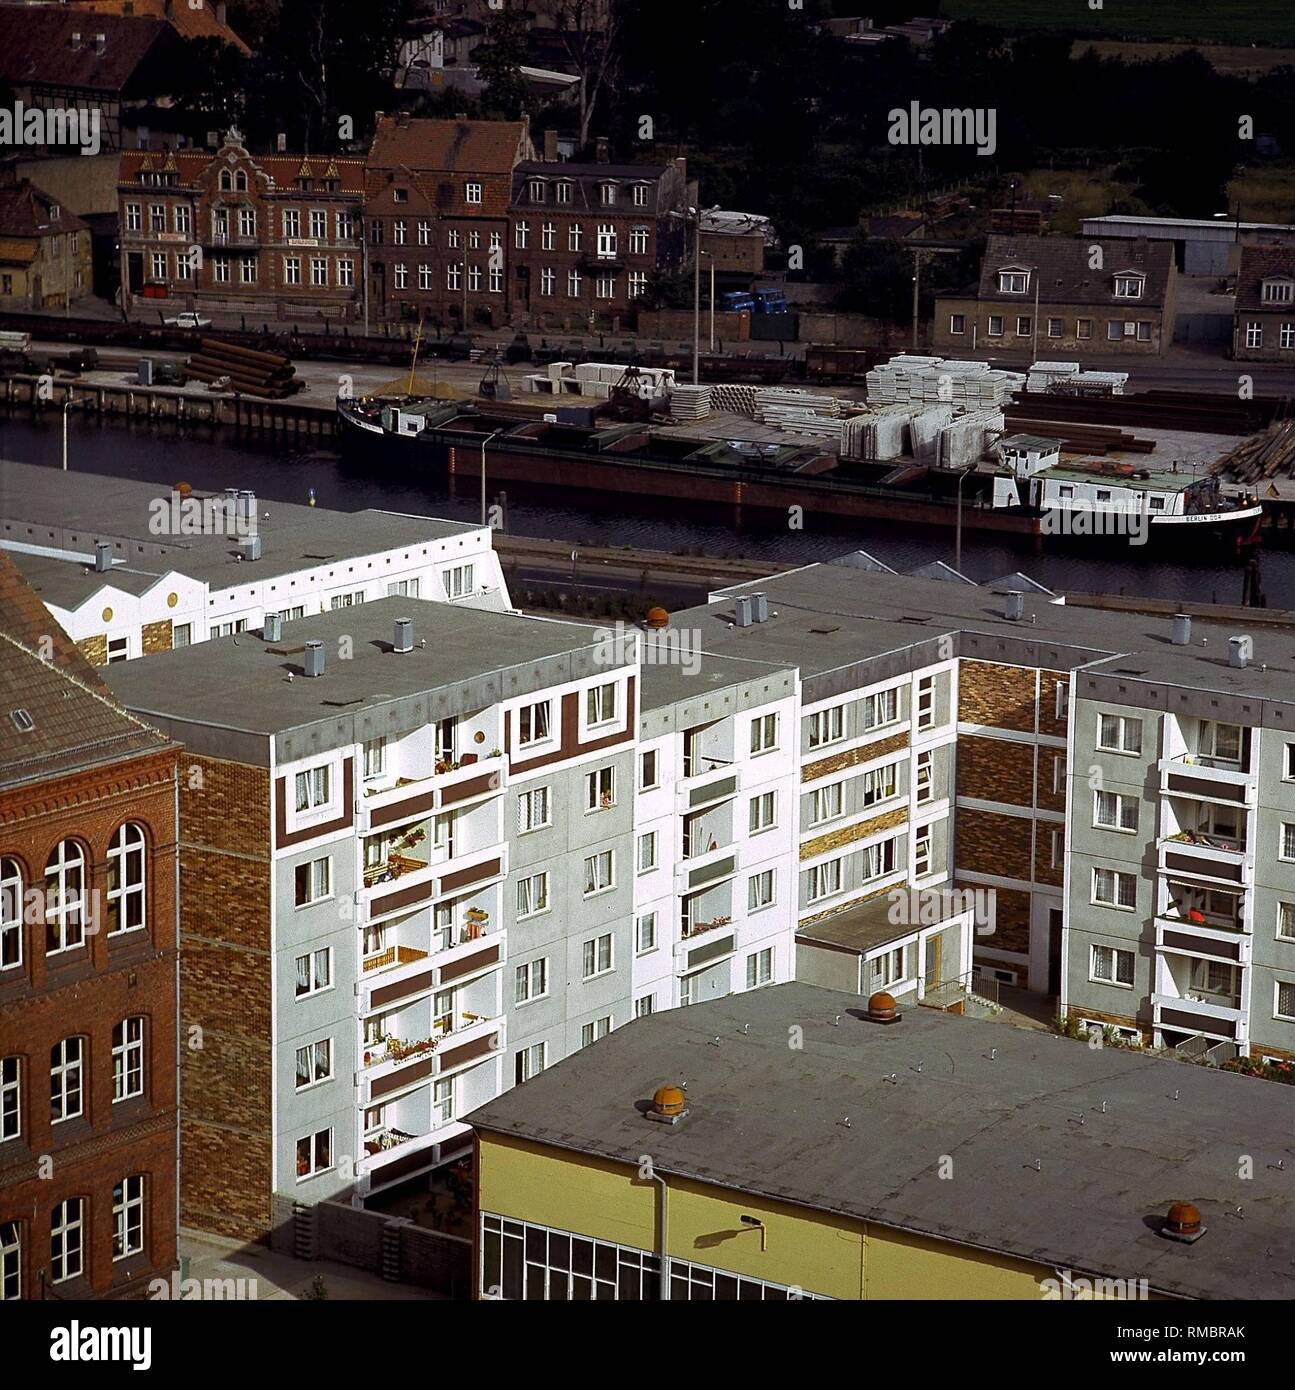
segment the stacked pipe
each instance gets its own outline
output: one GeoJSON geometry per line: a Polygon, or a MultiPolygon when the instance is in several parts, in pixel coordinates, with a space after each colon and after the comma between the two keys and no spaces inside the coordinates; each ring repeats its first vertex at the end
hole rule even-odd
{"type": "Polygon", "coordinates": [[[302,389],[291,360],[285,355],[265,352],[209,338],[202,338],[199,352],[186,363],[189,377],[209,383],[229,379],[230,389],[241,394],[270,399],[283,399],[302,389]]]}

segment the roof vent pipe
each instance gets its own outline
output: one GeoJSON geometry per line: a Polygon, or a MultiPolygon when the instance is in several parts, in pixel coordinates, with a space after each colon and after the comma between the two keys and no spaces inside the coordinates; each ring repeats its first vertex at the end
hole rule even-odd
{"type": "Polygon", "coordinates": [[[394,624],[394,631],[393,648],[396,653],[407,653],[412,651],[414,643],[412,620],[407,618],[396,618],[394,624]]]}
{"type": "Polygon", "coordinates": [[[304,674],[308,677],[321,677],[324,673],[325,656],[324,643],[316,639],[305,641],[304,648],[304,674]]]}
{"type": "Polygon", "coordinates": [[[1229,663],[1231,667],[1242,669],[1246,668],[1253,654],[1253,639],[1248,635],[1240,635],[1229,638],[1229,663]]]}
{"type": "Polygon", "coordinates": [[[277,612],[266,612],[264,619],[262,633],[264,640],[268,642],[279,642],[282,638],[282,615],[277,612]]]}
{"type": "Polygon", "coordinates": [[[769,617],[769,610],[767,594],[763,592],[758,592],[752,595],[754,622],[759,623],[767,622],[769,617]]]}
{"type": "Polygon", "coordinates": [[[1009,591],[1006,596],[1005,611],[1005,617],[1011,621],[1020,621],[1024,615],[1024,594],[1019,591],[1009,591]]]}
{"type": "Polygon", "coordinates": [[[101,573],[109,571],[112,567],[113,557],[113,548],[111,543],[100,541],[95,543],[94,550],[94,570],[101,573]]]}
{"type": "Polygon", "coordinates": [[[1173,645],[1190,645],[1191,639],[1191,615],[1180,613],[1173,616],[1171,640],[1173,645]]]}
{"type": "Polygon", "coordinates": [[[753,620],[753,607],[751,595],[738,595],[735,602],[736,625],[741,628],[751,627],[753,620]]]}

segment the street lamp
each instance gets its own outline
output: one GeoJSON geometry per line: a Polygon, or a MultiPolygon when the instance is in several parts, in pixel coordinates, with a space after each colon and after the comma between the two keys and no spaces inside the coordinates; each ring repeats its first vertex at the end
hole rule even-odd
{"type": "Polygon", "coordinates": [[[961,575],[962,531],[962,488],[968,476],[977,470],[974,465],[961,472],[957,487],[957,507],[955,541],[955,560],[954,569],[961,575]]]}
{"type": "Polygon", "coordinates": [[[484,528],[487,524],[486,475],[486,449],[488,444],[499,434],[503,432],[502,428],[496,430],[482,441],[481,452],[480,486],[481,490],[481,524],[484,528]]]}
{"type": "Polygon", "coordinates": [[[67,396],[62,406],[62,455],[61,459],[63,472],[68,470],[68,413],[74,404],[72,390],[69,386],[67,396]]]}

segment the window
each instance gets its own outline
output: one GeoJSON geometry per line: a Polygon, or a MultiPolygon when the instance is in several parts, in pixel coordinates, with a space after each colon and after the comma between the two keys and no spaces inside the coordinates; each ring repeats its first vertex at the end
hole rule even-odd
{"type": "Polygon", "coordinates": [[[807,746],[811,749],[842,740],[845,736],[845,711],[843,705],[810,715],[807,721],[807,746]]]}
{"type": "Polygon", "coordinates": [[[458,291],[462,288],[461,271],[461,265],[455,264],[447,266],[447,289],[450,291],[458,291]]]}
{"type": "Polygon", "coordinates": [[[581,250],[582,244],[583,230],[581,225],[577,223],[572,223],[568,229],[568,242],[570,251],[577,251],[581,250]]]}
{"type": "Polygon", "coordinates": [[[455,229],[450,229],[447,234],[447,244],[449,249],[457,249],[460,247],[461,239],[459,230],[455,229]]]}
{"type": "Polygon", "coordinates": [[[300,1181],[316,1176],[329,1170],[332,1166],[333,1132],[331,1128],[322,1130],[298,1139],[296,1147],[296,1178],[300,1181]]]}
{"type": "Polygon", "coordinates": [[[607,850],[586,858],[584,862],[584,895],[588,897],[607,890],[614,887],[614,851],[607,850]]]}
{"type": "Polygon", "coordinates": [[[632,192],[632,201],[634,206],[639,207],[644,207],[648,206],[649,198],[649,185],[639,184],[633,187],[632,192]]]}
{"type": "Polygon", "coordinates": [[[655,868],[657,864],[657,833],[653,831],[641,835],[638,840],[637,869],[639,873],[647,872],[655,868]]]}
{"type": "Polygon", "coordinates": [[[868,696],[862,701],[863,727],[866,731],[899,721],[899,689],[896,687],[891,689],[868,696]]]}
{"type": "Polygon", "coordinates": [[[1114,293],[1116,298],[1125,298],[1136,299],[1142,297],[1143,281],[1141,276],[1132,275],[1128,276],[1116,276],[1114,282],[1114,293]]]}
{"type": "Polygon", "coordinates": [[[129,660],[129,637],[108,638],[107,647],[107,665],[129,660]]]}
{"type": "Polygon", "coordinates": [[[331,859],[326,856],[295,866],[295,905],[299,908],[327,898],[331,895],[331,859]]]}
{"type": "Polygon", "coordinates": [[[775,880],[774,871],[769,869],[748,877],[748,912],[753,913],[763,910],[773,905],[774,901],[775,880]]]}
{"type": "Polygon", "coordinates": [[[516,1052],[515,1057],[515,1084],[522,1084],[545,1069],[547,1045],[544,1041],[516,1052]]]}
{"type": "Polygon", "coordinates": [[[1053,756],[1053,767],[1052,788],[1053,794],[1063,794],[1065,789],[1067,770],[1066,756],[1058,754],[1053,756]]]}
{"type": "Polygon", "coordinates": [[[616,256],[618,242],[616,224],[599,224],[597,231],[597,255],[601,258],[612,258],[616,256]]]}
{"type": "Polygon", "coordinates": [[[386,768],[386,757],[387,741],[385,736],[363,742],[363,757],[364,779],[368,781],[380,778],[384,775],[386,768]]]}
{"type": "Polygon", "coordinates": [[[777,714],[767,714],[753,718],[751,726],[750,750],[753,755],[773,751],[777,746],[777,714]]]}
{"type": "Polygon", "coordinates": [[[1110,792],[1096,791],[1094,795],[1094,827],[1118,830],[1128,832],[1136,832],[1138,825],[1138,804],[1135,798],[1110,792]]]}
{"type": "Polygon", "coordinates": [[[1081,318],[1076,320],[1076,337],[1080,340],[1088,340],[1092,338],[1093,321],[1088,318],[1081,318]]]}
{"type": "Polygon", "coordinates": [[[245,256],[240,258],[240,278],[242,284],[255,284],[258,279],[258,259],[254,256],[245,256]]]}
{"type": "Polygon", "coordinates": [[[613,966],[613,936],[608,933],[584,942],[582,948],[582,979],[587,980],[609,972],[613,966]]]}
{"type": "Polygon", "coordinates": [[[296,1090],[300,1091],[306,1088],[332,1079],[332,1056],[331,1039],[321,1039],[296,1050],[296,1090]]]}
{"type": "Polygon", "coordinates": [[[538,203],[542,203],[545,201],[546,189],[546,182],[542,179],[530,179],[528,185],[528,195],[531,202],[538,203]]]}
{"type": "Polygon", "coordinates": [[[1295,1020],[1295,982],[1285,981],[1276,981],[1275,987],[1274,1017],[1289,1020],[1295,1020]]]}
{"type": "Polygon", "coordinates": [[[1114,320],[1108,321],[1107,328],[1107,336],[1109,341],[1120,341],[1125,335],[1125,326],[1123,321],[1114,320]]]}
{"type": "Polygon", "coordinates": [[[1152,339],[1152,324],[1148,321],[1138,321],[1136,327],[1136,339],[1140,342],[1150,342],[1152,339]]]}
{"type": "Polygon", "coordinates": [[[1295,322],[1284,322],[1280,325],[1279,338],[1279,345],[1282,350],[1289,350],[1295,347],[1295,322]]]}
{"type": "Polygon", "coordinates": [[[80,1116],[83,1112],[84,1054],[84,1038],[71,1036],[57,1043],[50,1051],[50,1076],[51,1122],[56,1123],[80,1116]]]}
{"type": "Polygon", "coordinates": [[[818,789],[812,792],[809,799],[809,823],[814,826],[837,818],[842,815],[844,810],[843,793],[843,783],[836,783],[818,789]]]}
{"type": "Polygon", "coordinates": [[[630,252],[637,255],[647,254],[649,247],[649,228],[641,226],[631,228],[630,237],[630,252]]]}
{"type": "Polygon", "coordinates": [[[15,1301],[20,1299],[22,1291],[21,1274],[21,1239],[17,1221],[0,1223],[0,1301],[15,1301]]]}
{"type": "Polygon", "coordinates": [[[812,903],[840,892],[842,887],[842,862],[839,858],[811,868],[807,874],[807,901],[812,903]]]}
{"type": "Polygon", "coordinates": [[[914,876],[921,877],[928,875],[931,871],[932,835],[931,825],[921,826],[916,830],[914,840],[914,876]]]}
{"type": "Polygon", "coordinates": [[[1018,316],[1016,330],[1016,335],[1022,337],[1028,337],[1032,335],[1033,331],[1033,321],[1031,317],[1027,316],[1018,316]]]}
{"type": "Polygon", "coordinates": [[[295,998],[303,998],[331,988],[331,961],[332,947],[315,950],[295,958],[295,998]]]}
{"type": "Polygon", "coordinates": [[[1064,320],[1060,318],[1052,317],[1047,318],[1047,337],[1054,339],[1058,339],[1062,337],[1064,333],[1064,320]]]}
{"type": "Polygon", "coordinates": [[[648,1016],[654,1012],[655,1002],[655,994],[649,993],[638,998],[634,1004],[634,1018],[640,1018],[648,1016]]]}
{"type": "MultiPolygon", "coordinates": [[[[283,222],[283,234],[285,238],[300,238],[300,212],[295,209],[284,209],[282,214],[283,222]]],[[[395,240],[399,244],[403,239],[403,223],[397,223],[395,240]]]]}
{"type": "Polygon", "coordinates": [[[892,838],[866,847],[862,852],[861,861],[862,878],[866,881],[894,871],[896,860],[896,840],[892,838]]]}
{"type": "Polygon", "coordinates": [[[383,245],[384,239],[384,223],[379,219],[371,219],[370,239],[371,245],[378,246],[383,245]]]}
{"type": "Polygon", "coordinates": [[[0,970],[21,966],[23,957],[23,885],[20,865],[16,859],[6,857],[0,859],[0,970]]]}
{"type": "Polygon", "coordinates": [[[1262,300],[1267,303],[1290,303],[1295,297],[1295,282],[1284,280],[1265,280],[1262,286],[1262,300]]]}
{"type": "Polygon", "coordinates": [[[79,845],[70,840],[63,840],[57,847],[45,868],[45,894],[46,954],[53,954],[80,946],[84,939],[85,856],[79,845]]]}
{"type": "Polygon", "coordinates": [[[555,291],[555,274],[552,268],[546,266],[541,271],[541,295],[548,297],[554,296],[555,291]]]}
{"type": "Polygon", "coordinates": [[[559,204],[569,204],[572,200],[572,185],[570,181],[563,180],[556,185],[556,202],[559,204]]]}
{"type": "Polygon", "coordinates": [[[636,925],[636,953],[643,954],[655,949],[657,942],[657,916],[655,912],[649,912],[638,918],[636,925]]]}
{"type": "Polygon", "coordinates": [[[953,335],[960,335],[965,334],[966,328],[966,319],[964,314],[950,314],[949,332],[953,335]]]}
{"type": "Polygon", "coordinates": [[[144,1017],[134,1016],[123,1020],[114,1027],[112,1037],[113,1103],[144,1095],[144,1017]]]}
{"type": "Polygon", "coordinates": [[[408,288],[408,265],[405,263],[396,263],[393,267],[393,285],[395,289],[404,290],[408,288]]]}
{"type": "Polygon", "coordinates": [[[139,929],[145,925],[145,838],[142,830],[137,824],[127,823],[121,826],[114,836],[108,851],[107,928],[109,935],[139,929]]]}
{"type": "Polygon", "coordinates": [[[605,183],[600,186],[600,203],[604,206],[612,206],[617,203],[618,193],[617,185],[610,183],[605,183]]]}
{"type": "Polygon", "coordinates": [[[525,833],[551,825],[551,804],[550,787],[542,786],[520,794],[518,804],[518,833],[525,833]]]}
{"type": "Polygon", "coordinates": [[[473,593],[474,579],[474,568],[471,563],[450,568],[445,571],[443,577],[446,599],[453,600],[465,597],[473,593]]]}
{"type": "Polygon", "coordinates": [[[21,1130],[21,1058],[16,1055],[0,1059],[0,1143],[20,1136],[21,1130]]]}
{"type": "Polygon", "coordinates": [[[755,834],[773,828],[776,822],[776,793],[771,791],[751,798],[749,804],[749,834],[755,834]]]}
{"type": "Polygon", "coordinates": [[[773,976],[773,948],[766,948],[748,955],[746,959],[746,989],[751,990],[771,983],[773,976]]]}
{"type": "Polygon", "coordinates": [[[581,276],[577,270],[572,269],[568,273],[568,296],[573,299],[579,299],[581,292],[581,276]]]}
{"type": "Polygon", "coordinates": [[[1050,868],[1055,869],[1064,869],[1064,831],[1058,830],[1050,830],[1050,868]]]}
{"type": "Polygon", "coordinates": [[[1281,827],[1281,833],[1279,857],[1283,860],[1291,861],[1295,859],[1295,824],[1289,823],[1283,823],[1281,827]]]}
{"type": "Polygon", "coordinates": [[[141,1174],[125,1178],[113,1188],[113,1259],[117,1260],[133,1254],[137,1254],[143,1251],[144,1211],[144,1178],[141,1174]]]}
{"type": "Polygon", "coordinates": [[[1118,752],[1128,754],[1140,754],[1142,749],[1142,723],[1140,719],[1108,714],[1100,714],[1097,746],[1099,750],[1118,752]]]}
{"type": "Polygon", "coordinates": [[[311,812],[328,806],[330,799],[330,769],[327,764],[309,770],[295,773],[295,808],[298,813],[311,812]]]}
{"type": "Polygon", "coordinates": [[[51,1279],[55,1284],[81,1276],[83,1268],[83,1219],[84,1203],[82,1198],[70,1198],[54,1206],[51,1215],[51,1279]]]}
{"type": "Polygon", "coordinates": [[[165,233],[167,227],[166,206],[162,204],[151,204],[150,209],[150,231],[155,234],[165,233]]]}
{"type": "Polygon", "coordinates": [[[612,722],[617,718],[617,687],[615,683],[606,683],[586,690],[586,721],[589,727],[612,722]]]}
{"type": "Polygon", "coordinates": [[[1003,333],[1003,318],[999,315],[989,315],[987,325],[987,336],[992,337],[1001,337],[1003,333]]]}
{"type": "Polygon", "coordinates": [[[517,886],[517,918],[520,920],[547,912],[550,906],[549,891],[549,872],[542,872],[519,879],[517,886]]]}
{"type": "Polygon", "coordinates": [[[647,291],[648,277],[645,272],[637,271],[630,271],[628,278],[628,298],[633,299],[643,297],[647,291]]]}
{"type": "Polygon", "coordinates": [[[1003,293],[1023,294],[1027,293],[1029,284],[1029,272],[1024,270],[999,271],[999,290],[1003,293]]]}
{"type": "Polygon", "coordinates": [[[860,780],[861,798],[864,807],[868,807],[897,795],[898,762],[865,772],[860,780]]]}
{"type": "Polygon", "coordinates": [[[645,790],[654,789],[659,786],[659,765],[658,754],[655,749],[642,753],[640,760],[640,767],[639,790],[645,790]]]}
{"type": "Polygon", "coordinates": [[[520,1005],[547,996],[548,992],[548,958],[541,958],[526,964],[517,966],[515,972],[515,1003],[520,1005]]]}
{"type": "Polygon", "coordinates": [[[454,1117],[455,1105],[454,1090],[455,1078],[434,1081],[432,1099],[433,1123],[437,1126],[450,1123],[454,1117]]]}
{"type": "Polygon", "coordinates": [[[472,181],[468,181],[465,186],[465,202],[469,204],[473,204],[480,205],[483,201],[483,188],[481,183],[472,181]]]}
{"type": "Polygon", "coordinates": [[[893,986],[904,978],[904,947],[898,947],[887,951],[868,962],[871,983],[870,988],[875,989],[893,986]]]}
{"type": "Polygon", "coordinates": [[[519,712],[519,745],[524,747],[528,745],[546,740],[551,737],[551,701],[544,701],[521,708],[519,712]]]}
{"type": "Polygon", "coordinates": [[[324,242],[327,238],[327,213],[323,210],[311,210],[309,214],[310,222],[310,234],[313,239],[324,242]]]}
{"type": "Polygon", "coordinates": [[[311,270],[311,285],[315,287],[327,287],[329,283],[327,258],[321,257],[312,257],[310,262],[311,270]]]}
{"type": "Polygon", "coordinates": [[[528,247],[529,235],[529,223],[521,221],[515,224],[515,245],[517,249],[525,249],[528,247]]]}
{"type": "Polygon", "coordinates": [[[920,804],[930,801],[934,797],[933,776],[933,750],[928,750],[918,753],[916,761],[915,790],[915,801],[920,804]]]}
{"type": "Polygon", "coordinates": [[[556,249],[556,224],[546,221],[541,227],[541,250],[552,251],[556,249]]]}
{"type": "Polygon", "coordinates": [[[917,702],[917,727],[922,730],[933,727],[935,720],[934,698],[935,694],[935,677],[929,676],[919,679],[917,702]]]}
{"type": "Polygon", "coordinates": [[[615,803],[615,769],[611,767],[604,767],[586,775],[586,810],[590,812],[612,808],[615,803]]]}
{"type": "Polygon", "coordinates": [[[1131,987],[1134,979],[1134,951],[1093,944],[1091,948],[1089,980],[1131,987]]]}
{"type": "Polygon", "coordinates": [[[581,1047],[587,1047],[595,1041],[606,1036],[612,1030],[613,1022],[612,1016],[607,1016],[596,1021],[583,1025],[581,1047]]]}
{"type": "Polygon", "coordinates": [[[1279,940],[1295,941],[1295,903],[1287,902],[1278,902],[1276,935],[1279,940]]]}
{"type": "Polygon", "coordinates": [[[125,208],[126,231],[142,231],[142,209],[140,203],[127,203],[125,208]]]}
{"type": "Polygon", "coordinates": [[[1136,879],[1133,874],[1095,867],[1093,871],[1092,894],[1092,903],[1132,911],[1136,905],[1136,879]]]}

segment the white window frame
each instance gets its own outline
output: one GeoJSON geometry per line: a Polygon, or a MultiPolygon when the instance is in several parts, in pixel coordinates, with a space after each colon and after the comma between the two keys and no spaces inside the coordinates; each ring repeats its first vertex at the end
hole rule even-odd
{"type": "Polygon", "coordinates": [[[810,904],[816,903],[840,894],[843,890],[843,861],[841,856],[818,865],[812,866],[807,870],[808,878],[806,901],[810,904]]]}
{"type": "Polygon", "coordinates": [[[1115,753],[1124,756],[1141,756],[1143,745],[1143,720],[1140,718],[1099,711],[1097,725],[1096,746],[1099,751],[1115,753]],[[1107,721],[1114,721],[1117,726],[1116,741],[1112,743],[1104,741],[1107,733],[1107,721]],[[1130,733],[1136,730],[1136,746],[1130,746],[1130,733]]]}
{"type": "Polygon", "coordinates": [[[772,867],[750,875],[748,879],[747,910],[749,916],[772,908],[776,901],[776,872],[772,867]]]}
{"type": "Polygon", "coordinates": [[[657,847],[657,832],[654,830],[645,832],[638,837],[636,860],[636,870],[639,875],[654,871],[658,866],[657,847]]]}
{"type": "Polygon", "coordinates": [[[517,712],[518,749],[539,746],[553,741],[555,737],[552,716],[552,699],[547,699],[520,707],[517,712]],[[528,717],[530,722],[528,736],[528,717]],[[542,723],[543,730],[538,729],[542,723]]]}
{"type": "Polygon", "coordinates": [[[591,729],[617,722],[619,706],[618,687],[617,682],[608,682],[586,689],[586,728],[591,729]]]}
{"type": "Polygon", "coordinates": [[[586,885],[593,883],[593,887],[584,887],[583,898],[588,899],[614,890],[616,886],[615,855],[614,850],[602,850],[584,859],[584,881],[586,885]],[[606,880],[601,879],[604,861],[606,861],[607,875],[606,880]]]}
{"type": "Polygon", "coordinates": [[[1125,834],[1137,834],[1139,819],[1139,804],[1136,798],[1119,793],[1102,790],[1093,790],[1093,827],[1125,834]],[[1103,816],[1103,810],[1110,811],[1109,819],[1103,816]]]}
{"type": "Polygon", "coordinates": [[[22,1129],[22,1056],[14,1054],[0,1058],[0,1143],[21,1137],[22,1129]]]}
{"type": "Polygon", "coordinates": [[[84,1198],[73,1197],[56,1204],[51,1213],[51,1282],[55,1284],[64,1283],[81,1276],[84,1270],[84,1198]]]}
{"type": "Polygon", "coordinates": [[[613,809],[616,804],[616,786],[615,767],[610,765],[594,769],[585,775],[585,788],[586,814],[613,809]]]}
{"type": "Polygon", "coordinates": [[[767,947],[746,955],[746,990],[753,990],[773,984],[773,948],[767,947]]]}
{"type": "Polygon", "coordinates": [[[114,1027],[112,1044],[113,1104],[144,1095],[146,1070],[145,1021],[144,1016],[126,1016],[114,1027]]]}
{"type": "Polygon", "coordinates": [[[1123,912],[1136,912],[1137,884],[1137,875],[1103,867],[1094,867],[1092,871],[1090,905],[1101,906],[1123,912]],[[1113,894],[1109,900],[1099,895],[1099,885],[1103,880],[1102,875],[1109,875],[1113,894]],[[1133,881],[1133,902],[1127,903],[1121,901],[1122,891],[1126,881],[1133,881]]]}
{"type": "Polygon", "coordinates": [[[334,1077],[333,1063],[335,1050],[331,1036],[315,1040],[295,1049],[296,1078],[295,1083],[295,1093],[301,1093],[332,1081],[334,1077]],[[307,1078],[304,1082],[300,1079],[302,1073],[303,1053],[307,1078]]]}
{"type": "Polygon", "coordinates": [[[302,910],[333,898],[333,880],[332,857],[328,854],[295,865],[293,872],[295,910],[302,910]],[[298,875],[303,868],[306,872],[307,897],[299,900],[297,896],[298,875]]]}
{"type": "Polygon", "coordinates": [[[645,955],[656,949],[658,944],[657,919],[657,911],[650,911],[640,915],[635,921],[635,955],[645,955]]]}
{"type": "Polygon", "coordinates": [[[85,853],[78,841],[67,838],[59,842],[47,863],[44,877],[46,941],[46,956],[53,955],[82,947],[85,939],[85,887],[87,867],[85,853]],[[69,883],[76,883],[76,892],[70,890],[69,883]],[[58,943],[51,950],[51,940],[58,943]]]}
{"type": "Polygon", "coordinates": [[[296,1182],[301,1183],[309,1181],[333,1170],[336,1165],[334,1132],[331,1126],[297,1138],[294,1151],[296,1158],[296,1182]],[[309,1144],[309,1168],[305,1173],[299,1172],[299,1164],[302,1144],[309,1144]],[[320,1142],[321,1136],[326,1141],[326,1162],[320,1163],[320,1142]]]}
{"type": "Polygon", "coordinates": [[[615,968],[614,934],[609,932],[588,939],[582,943],[582,981],[586,982],[612,973],[615,968]]]}
{"type": "Polygon", "coordinates": [[[1113,987],[1132,990],[1135,984],[1136,972],[1136,958],[1134,950],[1097,943],[1091,943],[1090,948],[1089,973],[1089,982],[1109,985],[1113,987]],[[1127,960],[1129,978],[1125,980],[1119,979],[1122,960],[1127,960]],[[1110,976],[1101,974],[1098,967],[1101,960],[1109,961],[1110,976]]]}
{"type": "Polygon", "coordinates": [[[60,1039],[51,1049],[50,1069],[51,1125],[80,1117],[84,1114],[86,1077],[85,1070],[86,1039],[78,1034],[60,1039]]]}
{"type": "Polygon", "coordinates": [[[762,834],[777,827],[777,791],[766,791],[751,797],[749,801],[748,818],[748,835],[762,834]],[[768,810],[768,819],[764,818],[766,809],[768,810]]]}
{"type": "Polygon", "coordinates": [[[753,717],[750,728],[750,752],[752,756],[760,756],[776,751],[778,747],[778,714],[774,712],[753,717]]]}
{"type": "Polygon", "coordinates": [[[552,815],[553,801],[550,785],[544,784],[519,793],[518,804],[518,834],[525,834],[551,827],[553,823],[552,815]],[[537,819],[536,810],[537,806],[544,818],[537,819]]]}
{"type": "Polygon", "coordinates": [[[24,894],[21,864],[15,857],[0,857],[0,971],[22,968],[24,957],[24,894]]]}
{"type": "Polygon", "coordinates": [[[525,921],[552,911],[550,889],[550,875],[548,869],[519,878],[517,884],[517,900],[516,921],[525,921]]]}
{"type": "Polygon", "coordinates": [[[294,981],[299,977],[299,968],[302,962],[306,961],[309,984],[305,990],[300,990],[294,982],[294,999],[305,999],[334,989],[333,975],[332,946],[310,950],[294,959],[294,981]],[[321,984],[317,982],[320,976],[319,965],[321,956],[323,958],[325,982],[321,984]]]}
{"type": "Polygon", "coordinates": [[[814,750],[843,741],[846,735],[845,705],[840,704],[807,716],[806,742],[809,749],[814,750]]]}

